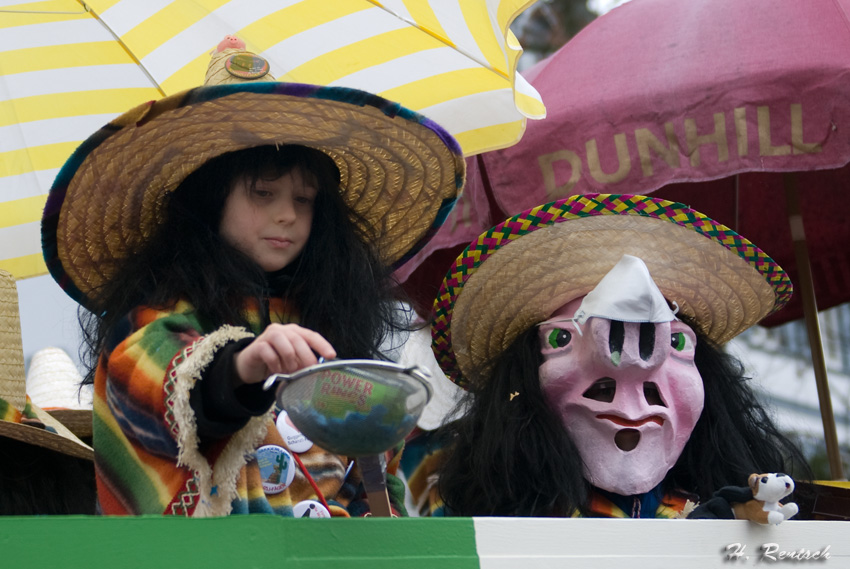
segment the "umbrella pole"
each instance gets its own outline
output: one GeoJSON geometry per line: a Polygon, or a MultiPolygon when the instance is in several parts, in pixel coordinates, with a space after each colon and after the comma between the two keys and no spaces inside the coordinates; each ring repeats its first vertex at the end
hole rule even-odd
{"type": "Polygon", "coordinates": [[[785,173],[783,177],[789,220],[798,270],[800,290],[814,369],[827,453],[832,479],[837,480],[844,479],[831,400],[818,320],[818,314],[810,262],[799,203],[797,179],[795,173],[785,173]]]}

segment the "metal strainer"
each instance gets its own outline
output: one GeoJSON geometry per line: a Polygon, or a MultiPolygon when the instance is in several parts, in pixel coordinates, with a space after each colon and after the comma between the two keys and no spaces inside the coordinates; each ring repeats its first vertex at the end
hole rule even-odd
{"type": "Polygon", "coordinates": [[[263,387],[268,390],[277,383],[276,399],[279,406],[286,411],[297,428],[308,438],[325,449],[340,455],[357,457],[380,454],[392,448],[411,432],[431,396],[428,371],[416,366],[412,367],[376,360],[334,360],[305,368],[293,374],[274,374],[267,379],[263,387]]]}
{"type": "Polygon", "coordinates": [[[294,424],[305,436],[325,449],[338,454],[356,458],[373,515],[387,517],[392,514],[387,492],[385,466],[383,454],[404,439],[413,429],[431,395],[428,370],[377,360],[335,360],[305,368],[293,374],[273,374],[263,383],[266,390],[278,383],[276,397],[278,406],[286,411],[294,424]]]}

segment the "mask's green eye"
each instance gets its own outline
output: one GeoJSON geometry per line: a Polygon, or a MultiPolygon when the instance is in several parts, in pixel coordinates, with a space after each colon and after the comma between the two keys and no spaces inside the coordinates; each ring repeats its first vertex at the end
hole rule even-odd
{"type": "Polygon", "coordinates": [[[683,351],[686,345],[686,335],[682,332],[676,332],[671,334],[671,346],[677,351],[683,351]]]}
{"type": "Polygon", "coordinates": [[[555,328],[550,333],[548,337],[548,342],[552,348],[561,348],[569,344],[571,340],[571,333],[568,331],[563,329],[555,328]]]}

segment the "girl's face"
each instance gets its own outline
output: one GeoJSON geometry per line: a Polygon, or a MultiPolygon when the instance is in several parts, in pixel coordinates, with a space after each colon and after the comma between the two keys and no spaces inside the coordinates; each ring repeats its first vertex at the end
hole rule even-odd
{"type": "MultiPolygon", "coordinates": [[[[704,399],[702,379],[694,361],[696,340],[694,332],[685,324],[679,321],[657,323],[626,323],[594,317],[578,330],[574,322],[547,322],[539,326],[539,336],[543,358],[539,371],[541,387],[551,406],[560,417],[585,464],[585,476],[594,486],[622,495],[646,493],[660,483],[678,459],[702,411],[704,399]]],[[[572,301],[555,313],[551,319],[572,318],[584,297],[572,301]]]]}
{"type": "Polygon", "coordinates": [[[252,185],[251,180],[243,176],[236,180],[226,200],[219,230],[222,238],[255,261],[265,272],[274,272],[287,266],[302,252],[310,236],[314,204],[318,190],[311,176],[304,176],[300,168],[295,168],[277,179],[266,179],[262,176],[252,185]]]}

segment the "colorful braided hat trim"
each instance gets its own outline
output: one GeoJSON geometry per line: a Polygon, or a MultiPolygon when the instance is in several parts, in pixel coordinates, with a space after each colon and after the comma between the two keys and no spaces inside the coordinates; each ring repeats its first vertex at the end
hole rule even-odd
{"type": "Polygon", "coordinates": [[[643,258],[664,296],[678,304],[682,313],[692,318],[712,342],[722,344],[787,303],[793,290],[789,277],[766,253],[731,229],[682,204],[644,196],[628,195],[585,194],[542,205],[512,217],[481,235],[456,260],[441,285],[432,326],[432,346],[440,366],[451,380],[465,388],[485,377],[492,360],[522,332],[550,315],[556,309],[591,290],[625,253],[643,258]]]}

